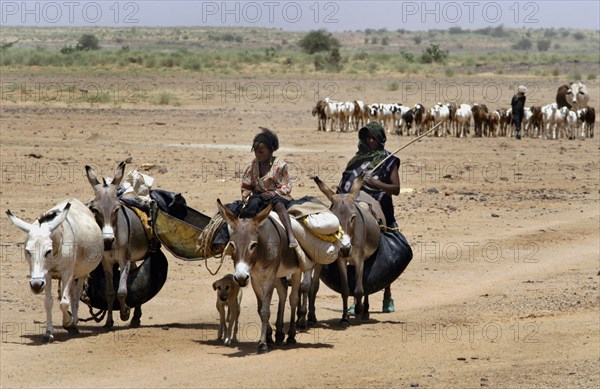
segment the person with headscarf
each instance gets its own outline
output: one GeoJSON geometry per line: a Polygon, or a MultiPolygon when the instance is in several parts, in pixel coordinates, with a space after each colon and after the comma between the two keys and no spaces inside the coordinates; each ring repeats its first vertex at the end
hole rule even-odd
{"type": "MultiPolygon", "coordinates": [[[[384,128],[378,122],[370,122],[358,131],[359,140],[357,152],[348,163],[343,173],[339,186],[340,193],[349,193],[356,178],[365,173],[362,190],[377,200],[380,204],[386,220],[386,227],[390,229],[397,229],[398,225],[395,218],[392,197],[400,194],[400,184],[399,173],[400,159],[394,156],[389,157],[382,165],[372,172],[370,171],[391,154],[385,149],[386,137],[384,128]]],[[[390,286],[387,286],[384,292],[382,312],[395,312],[390,286]]]]}

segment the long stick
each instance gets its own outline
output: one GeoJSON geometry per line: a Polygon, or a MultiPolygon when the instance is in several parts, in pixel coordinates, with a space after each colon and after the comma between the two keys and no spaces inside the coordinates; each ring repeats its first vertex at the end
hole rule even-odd
{"type": "Polygon", "coordinates": [[[371,174],[376,170],[390,158],[400,151],[407,147],[413,143],[419,140],[427,135],[440,125],[442,124],[442,121],[418,137],[409,142],[396,150],[385,158],[372,169],[367,174],[371,174]]]}

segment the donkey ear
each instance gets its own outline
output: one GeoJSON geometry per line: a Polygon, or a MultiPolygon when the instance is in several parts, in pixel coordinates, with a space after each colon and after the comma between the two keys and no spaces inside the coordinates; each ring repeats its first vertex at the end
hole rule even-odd
{"type": "Polygon", "coordinates": [[[273,204],[271,203],[264,209],[260,212],[253,218],[253,222],[259,225],[268,217],[273,207],[273,204]]]}
{"type": "Polygon", "coordinates": [[[18,217],[14,216],[10,210],[7,210],[6,213],[9,219],[15,226],[24,231],[28,234],[31,229],[31,224],[26,222],[18,217]]]}
{"type": "Polygon", "coordinates": [[[222,202],[218,198],[217,200],[217,204],[219,213],[228,224],[233,227],[237,224],[238,219],[234,213],[227,208],[223,206],[222,202]]]}
{"type": "Polygon", "coordinates": [[[58,227],[66,218],[69,212],[70,206],[71,208],[71,204],[69,201],[62,210],[60,214],[55,218],[48,223],[48,227],[50,231],[52,231],[58,227]]]}
{"type": "Polygon", "coordinates": [[[318,176],[314,176],[313,179],[321,191],[329,200],[333,202],[333,197],[335,193],[322,181],[320,180],[318,176]]]}
{"type": "Polygon", "coordinates": [[[361,190],[364,179],[364,174],[360,174],[355,180],[349,193],[354,199],[360,190],[361,190]]]}
{"type": "Polygon", "coordinates": [[[113,179],[110,185],[119,186],[124,176],[124,171],[126,164],[123,160],[122,162],[120,162],[115,172],[115,174],[113,179]]]}
{"type": "Polygon", "coordinates": [[[92,187],[96,187],[98,185],[102,185],[102,184],[98,179],[97,175],[93,168],[87,165],[85,167],[86,175],[92,187]]]}

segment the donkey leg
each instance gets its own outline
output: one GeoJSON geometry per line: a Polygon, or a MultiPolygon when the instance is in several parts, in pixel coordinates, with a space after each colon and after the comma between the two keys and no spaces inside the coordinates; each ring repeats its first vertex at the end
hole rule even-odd
{"type": "Polygon", "coordinates": [[[317,324],[317,320],[315,310],[315,306],[316,296],[319,289],[320,283],[320,273],[323,265],[315,265],[311,280],[309,296],[308,315],[308,320],[307,322],[308,326],[314,326],[317,324]]]}
{"type": "Polygon", "coordinates": [[[278,296],[278,307],[276,320],[275,343],[276,346],[280,346],[283,342],[285,338],[285,335],[283,331],[284,321],[285,306],[287,298],[287,284],[285,278],[281,278],[276,280],[276,289],[278,296]]]}
{"type": "Polygon", "coordinates": [[[116,295],[114,288],[113,279],[113,264],[108,264],[103,261],[102,263],[105,277],[105,288],[106,292],[107,312],[107,318],[103,328],[110,329],[114,326],[113,312],[113,308],[114,302],[116,295]]]}
{"type": "Polygon", "coordinates": [[[119,300],[120,306],[120,317],[123,322],[129,320],[130,312],[130,308],[126,306],[127,288],[127,281],[131,263],[128,259],[127,259],[121,267],[120,276],[119,286],[117,296],[119,300]]]}
{"type": "Polygon", "coordinates": [[[356,272],[355,283],[356,287],[355,288],[354,295],[356,299],[356,305],[355,309],[356,315],[361,315],[361,319],[364,319],[364,315],[363,298],[364,295],[363,280],[364,262],[359,261],[355,268],[356,272]]]}
{"type": "MultiPolygon", "coordinates": [[[[135,307],[134,306],[134,311],[133,316],[130,323],[130,328],[136,328],[140,327],[141,323],[142,311],[142,306],[140,305],[135,307]]],[[[134,268],[136,268],[137,267],[135,262],[130,262],[130,266],[134,268]]]]}
{"type": "Polygon", "coordinates": [[[299,290],[299,297],[300,301],[298,305],[298,309],[297,316],[298,314],[297,326],[300,328],[307,328],[307,321],[308,301],[311,283],[312,281],[312,268],[311,270],[304,272],[302,276],[302,279],[299,290]]]}
{"type": "Polygon", "coordinates": [[[42,342],[46,344],[52,342],[54,339],[53,333],[52,317],[52,313],[53,301],[51,292],[52,286],[52,279],[49,271],[46,276],[46,280],[45,297],[44,304],[46,312],[46,331],[42,338],[42,342]]]}
{"type": "Polygon", "coordinates": [[[292,275],[292,287],[289,299],[291,310],[291,314],[289,328],[288,333],[287,344],[291,345],[296,344],[296,323],[295,316],[297,308],[299,303],[300,297],[300,289],[302,273],[298,272],[292,275]]]}
{"type": "Polygon", "coordinates": [[[259,314],[262,323],[261,334],[258,345],[258,352],[260,355],[269,351],[267,344],[267,332],[270,327],[269,323],[270,315],[270,305],[274,288],[274,280],[267,280],[264,285],[260,285],[260,281],[255,280],[259,277],[252,276],[251,279],[257,298],[259,314]]]}
{"type": "Polygon", "coordinates": [[[370,318],[369,309],[369,295],[365,295],[364,298],[363,313],[362,311],[361,318],[363,320],[367,320],[370,318]]]}
{"type": "Polygon", "coordinates": [[[338,258],[337,262],[340,275],[340,279],[342,299],[343,304],[342,317],[339,323],[340,326],[345,328],[349,326],[348,304],[349,290],[347,270],[347,266],[344,259],[338,258]]]}
{"type": "Polygon", "coordinates": [[[77,331],[78,319],[78,315],[79,303],[81,296],[83,292],[84,282],[84,278],[80,278],[73,281],[73,286],[71,289],[71,312],[73,316],[73,325],[77,331]]]}
{"type": "Polygon", "coordinates": [[[130,323],[130,327],[132,328],[136,328],[140,327],[141,322],[142,312],[141,305],[138,306],[134,308],[134,313],[130,323]]]}
{"type": "Polygon", "coordinates": [[[71,334],[76,333],[76,327],[74,326],[72,313],[70,312],[71,308],[71,289],[73,286],[73,275],[71,271],[69,275],[68,273],[62,275],[62,281],[61,279],[63,285],[61,294],[60,307],[63,317],[62,321],[63,325],[63,328],[67,330],[71,334]],[[74,329],[71,327],[75,327],[74,329]]]}

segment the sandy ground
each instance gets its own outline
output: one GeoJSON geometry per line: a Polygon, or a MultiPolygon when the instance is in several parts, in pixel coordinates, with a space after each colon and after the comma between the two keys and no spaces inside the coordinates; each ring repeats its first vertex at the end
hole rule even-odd
{"type": "MultiPolygon", "coordinates": [[[[381,314],[382,293],[373,294],[371,319],[362,323],[354,319],[346,330],[337,326],[341,313],[341,297],[322,284],[317,301],[318,326],[299,333],[297,346],[278,348],[265,355],[256,355],[259,323],[253,291],[245,289],[238,343],[226,348],[216,340],[218,319],[212,282],[233,268],[228,262],[217,276],[211,276],[202,262],[186,262],[169,255],[169,276],[161,292],[143,307],[142,327],[132,330],[116,316],[115,330],[106,332],[95,322],[81,323],[81,334],[73,338],[59,327],[53,344],[40,345],[44,329],[43,296],[33,295],[28,287],[28,267],[22,252],[23,233],[1,216],[1,305],[0,382],[2,387],[208,387],[595,387],[600,378],[599,281],[599,146],[597,137],[585,140],[443,139],[427,138],[402,151],[401,183],[404,191],[395,201],[398,220],[414,251],[414,259],[392,287],[397,312],[381,314]]],[[[327,184],[336,185],[346,161],[355,152],[357,133],[318,133],[311,112],[315,96],[306,93],[296,101],[282,98],[234,101],[235,95],[206,97],[200,81],[167,76],[155,80],[141,79],[134,81],[149,88],[173,90],[182,105],[160,107],[134,102],[102,106],[64,101],[37,101],[30,97],[3,102],[1,114],[1,206],[29,221],[59,201],[72,195],[88,202],[93,192],[82,172],[87,163],[105,176],[110,176],[119,161],[132,157],[130,166],[155,177],[156,187],[181,192],[191,207],[211,215],[216,212],[216,198],[229,201],[239,196],[238,169],[251,158],[250,143],[260,125],[277,130],[283,147],[276,153],[290,162],[296,198],[309,194],[323,197],[309,178],[317,173],[327,184]]],[[[386,80],[337,80],[338,98],[394,101],[395,92],[385,90],[386,80]]],[[[557,82],[539,83],[538,102],[551,102],[557,82]]],[[[511,80],[506,78],[503,99],[487,103],[493,108],[508,105],[511,80]]],[[[430,106],[439,96],[406,95],[405,104],[421,101],[430,106]]],[[[390,134],[387,149],[394,150],[410,139],[390,134]]],[[[303,80],[301,86],[305,92],[326,84],[326,80],[303,80]]],[[[11,76],[17,82],[50,82],[30,75],[11,76]]],[[[54,325],[60,327],[59,304],[54,304],[54,325]]],[[[592,86],[592,101],[597,101],[598,85],[592,86]]],[[[102,85],[127,81],[98,79],[102,85]]],[[[208,265],[215,270],[218,261],[210,260],[208,265]]],[[[84,306],[79,315],[89,317],[84,306]]],[[[232,84],[235,80],[212,80],[232,84]]]]}

